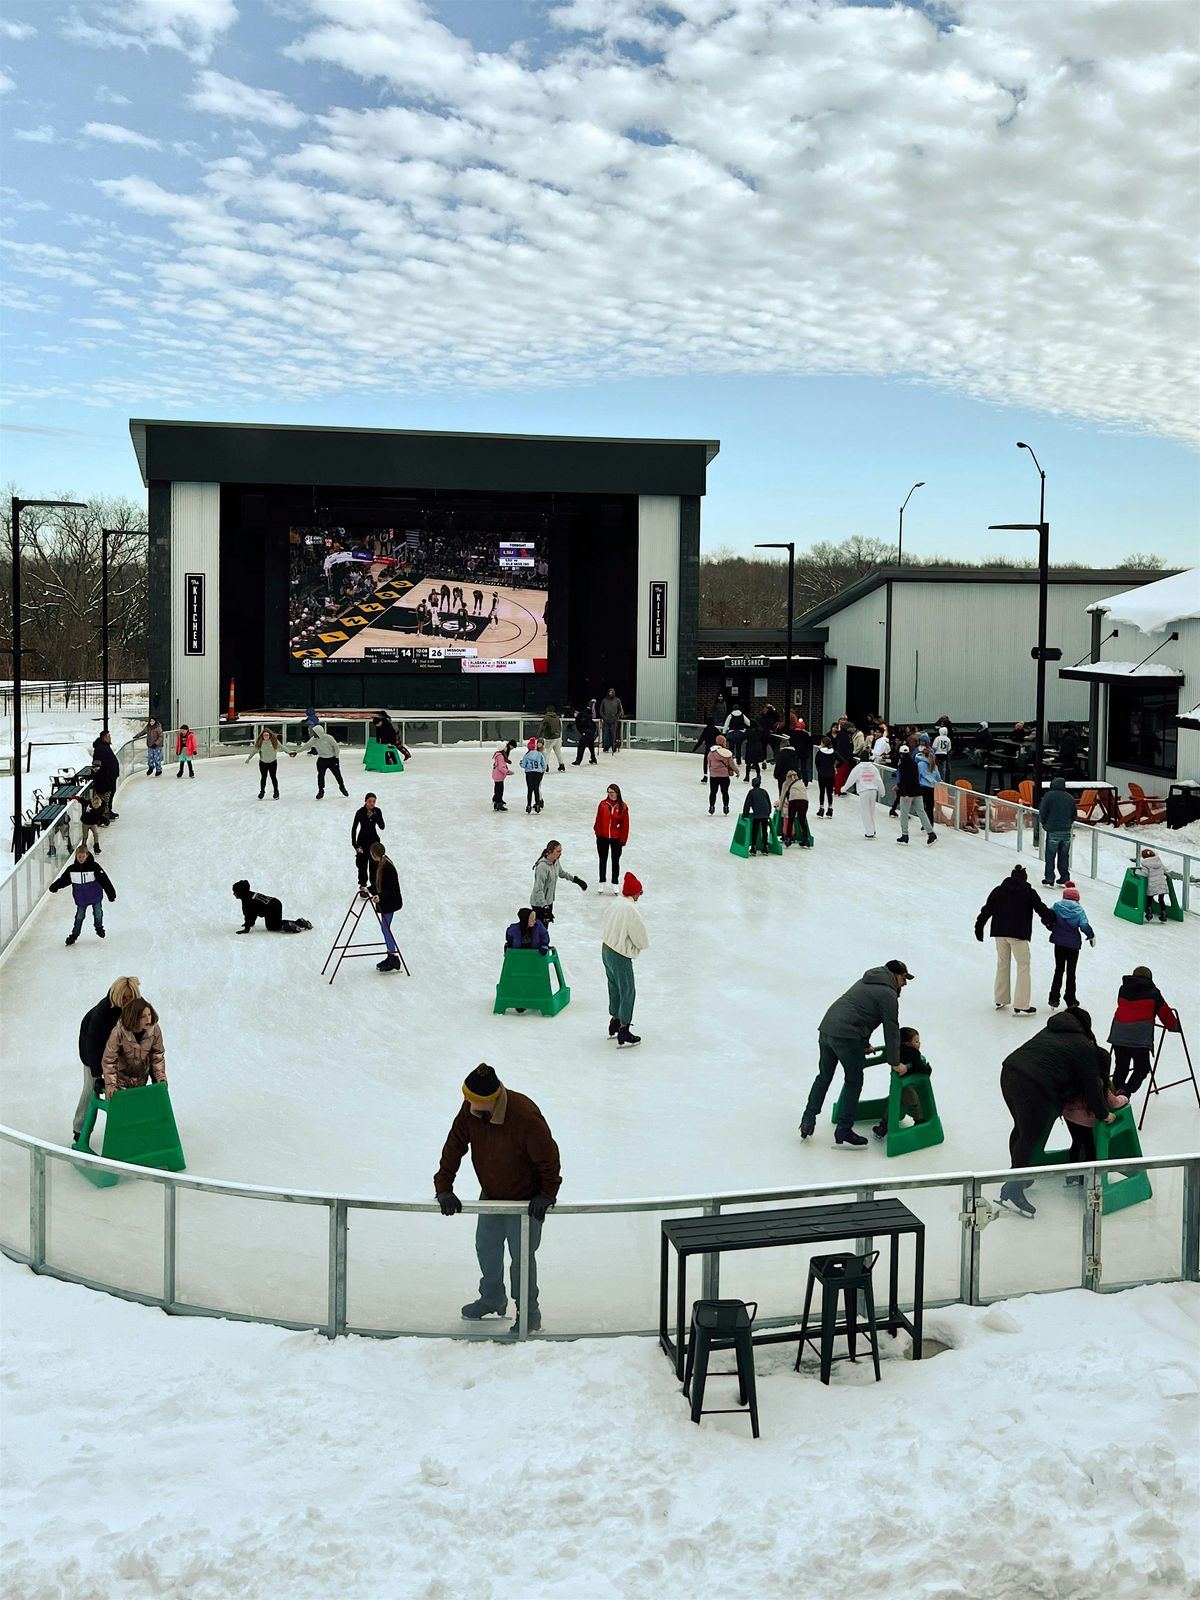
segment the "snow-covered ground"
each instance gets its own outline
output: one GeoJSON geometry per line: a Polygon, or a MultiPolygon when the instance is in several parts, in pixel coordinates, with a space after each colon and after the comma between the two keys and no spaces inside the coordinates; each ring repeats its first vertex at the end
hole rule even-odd
{"type": "MultiPolygon", "coordinates": [[[[926,1330],[949,1349],[918,1364],[904,1359],[908,1340],[884,1341],[882,1383],[873,1383],[869,1360],[835,1365],[830,1387],[821,1387],[811,1353],[796,1375],[793,1345],[756,1351],[762,1438],[753,1442],[745,1415],[709,1415],[695,1428],[669,1365],[651,1339],[501,1347],[418,1340],[327,1340],[260,1327],[167,1317],[0,1263],[4,1389],[5,1594],[8,1600],[330,1600],[656,1600],[665,1593],[857,1600],[1187,1600],[1200,1592],[1196,1510],[1200,1288],[1186,1283],[1101,1296],[1081,1291],[935,1312],[926,1330]]],[[[735,1406],[736,1384],[712,1377],[706,1403],[735,1406]]]]}
{"type": "MultiPolygon", "coordinates": [[[[691,1195],[999,1168],[1007,1163],[1008,1118],[997,1086],[1001,1058],[1045,1019],[1050,947],[1034,942],[1036,1021],[992,1010],[992,946],[973,940],[975,912],[1013,859],[1005,845],[944,830],[935,846],[898,847],[885,817],[877,840],[863,839],[856,801],[817,822],[814,850],[749,861],[728,854],[731,820],[709,817],[697,759],[637,752],[547,777],[542,817],[526,817],[514,779],[505,815],[490,810],[490,750],[419,750],[404,775],[367,777],[347,752],[348,801],[332,790],[316,804],[311,758],[281,761],[282,799],[257,801],[257,768],[235,757],[198,763],[196,780],[135,776],[121,792],[121,820],[105,834],[103,861],[118,891],[103,945],[90,932],[65,950],[71,907],[60,894],[41,908],[8,956],[3,1122],[65,1145],[78,1086],[77,1021],[117,974],[135,972],[162,1015],[171,1090],[190,1172],[234,1181],[426,1202],[464,1073],[483,1059],[542,1106],[562,1148],[563,1202],[691,1195]],[[804,1145],[796,1129],[815,1066],[815,1028],[825,1008],[863,969],[898,956],[918,975],[901,1000],[902,1020],[920,1027],[947,1136],[944,1145],[901,1158],[834,1148],[828,1122],[804,1145]],[[609,1041],[599,933],[610,900],[598,893],[591,820],[608,780],[620,781],[633,810],[625,864],[642,879],[650,948],[637,963],[636,1050],[609,1041]],[[371,959],[346,962],[331,989],[319,971],[355,888],[349,819],[368,786],[378,789],[406,900],[396,927],[413,976],[380,977],[371,959]],[[504,928],[529,897],[532,864],[551,835],[589,891],[562,884],[554,931],[573,994],[557,1018],[491,1014],[504,928]],[[234,936],[240,918],[229,885],[244,875],[316,925],[312,934],[234,936]]],[[[302,1321],[326,1314],[326,1211],[183,1192],[179,1200],[178,1299],[302,1321]]],[[[352,1213],[348,1302],[352,1326],[462,1331],[457,1310],[476,1280],[469,1221],[426,1214],[352,1213]]],[[[539,1255],[547,1333],[655,1324],[659,1213],[572,1217],[552,1215],[539,1255]]],[[[162,1194],[144,1181],[98,1191],[51,1162],[48,1260],[150,1294],[161,1285],[162,1194]]],[[[1110,915],[1115,893],[1083,887],[1098,945],[1081,953],[1081,994],[1104,1036],[1122,974],[1145,962],[1187,1018],[1200,948],[1197,920],[1136,928],[1110,915]]],[[[1081,1190],[1040,1183],[1036,1254],[1026,1224],[1008,1216],[981,1235],[985,1295],[1079,1283],[1081,1190]]],[[[1178,1271],[1182,1178],[1164,1171],[1149,1201],[1104,1219],[1105,1284],[1178,1271]]],[[[929,1226],[927,1296],[947,1300],[959,1292],[960,1191],[954,1185],[907,1198],[929,1226]]],[[[721,1287],[783,1315],[799,1302],[804,1266],[789,1251],[727,1259],[721,1287]]],[[[1200,1114],[1184,1087],[1152,1106],[1142,1140],[1146,1154],[1175,1154],[1200,1147],[1200,1114]]],[[[28,1176],[23,1154],[0,1146],[0,1191],[18,1247],[28,1176]]],[[[882,1093],[886,1069],[873,1068],[866,1092],[882,1093]]]]}
{"type": "MultiPolygon", "coordinates": [[[[22,764],[23,810],[31,809],[35,789],[49,795],[51,777],[66,767],[77,769],[91,757],[92,746],[103,725],[99,709],[79,711],[42,711],[25,709],[22,718],[22,752],[33,742],[28,773],[22,764]]],[[[14,784],[10,772],[0,776],[0,816],[5,824],[0,830],[0,877],[12,866],[10,821],[13,808],[14,784]]],[[[114,745],[118,747],[145,724],[145,706],[132,703],[127,695],[121,713],[112,713],[109,719],[114,745]]],[[[13,720],[11,714],[0,716],[0,756],[13,756],[13,720]]]]}

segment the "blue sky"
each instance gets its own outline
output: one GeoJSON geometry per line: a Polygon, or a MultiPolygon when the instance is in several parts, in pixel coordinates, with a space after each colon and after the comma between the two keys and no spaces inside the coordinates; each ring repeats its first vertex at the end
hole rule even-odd
{"type": "Polygon", "coordinates": [[[129,415],[383,426],[720,438],[704,513],[706,545],[894,534],[897,508],[914,479],[926,479],[906,512],[906,549],[973,556],[1006,548],[985,525],[1036,515],[1037,475],[1015,439],[1029,439],[1047,470],[1054,549],[1061,557],[1109,564],[1135,549],[1195,562],[1198,530],[1195,35],[1187,4],[1089,0],[1049,13],[1034,0],[968,0],[940,7],[937,26],[920,6],[842,5],[833,0],[680,0],[669,9],[633,0],[73,0],[9,0],[0,19],[3,338],[2,476],[25,492],[142,492],[126,431],[129,415]]]}

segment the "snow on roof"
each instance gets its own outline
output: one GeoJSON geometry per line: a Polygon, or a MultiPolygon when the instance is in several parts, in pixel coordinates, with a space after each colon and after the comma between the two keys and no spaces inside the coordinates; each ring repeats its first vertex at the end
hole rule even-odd
{"type": "Polygon", "coordinates": [[[1086,680],[1110,680],[1136,678],[1140,680],[1163,681],[1181,681],[1185,675],[1182,670],[1169,664],[1152,661],[1142,663],[1104,660],[1096,663],[1084,662],[1077,666],[1060,669],[1060,678],[1086,680]]]}
{"type": "Polygon", "coordinates": [[[1106,612],[1106,620],[1115,623],[1127,623],[1148,634],[1160,633],[1176,622],[1200,617],[1200,568],[1191,568],[1089,605],[1088,612],[1106,612]]]}

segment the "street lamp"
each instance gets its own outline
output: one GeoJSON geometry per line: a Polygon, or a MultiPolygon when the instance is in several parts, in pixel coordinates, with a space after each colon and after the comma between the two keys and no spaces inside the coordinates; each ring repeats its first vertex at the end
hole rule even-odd
{"type": "Polygon", "coordinates": [[[899,528],[898,545],[897,566],[902,565],[903,520],[905,510],[913,492],[919,488],[925,486],[923,479],[913,485],[899,511],[899,528]]]}
{"type": "MultiPolygon", "coordinates": [[[[1034,652],[1037,668],[1035,744],[1034,755],[1034,804],[1040,802],[1043,770],[1047,647],[1046,641],[1048,600],[1048,553],[1049,525],[1045,518],[1045,473],[1031,447],[1023,441],[1017,441],[1017,448],[1028,451],[1039,474],[1040,482],[1039,523],[1035,524],[1011,524],[989,525],[989,531],[1035,531],[1039,537],[1038,559],[1039,587],[1038,642],[1034,652]]],[[[1055,652],[1056,660],[1061,652],[1055,652]]]]}
{"type": "Polygon", "coordinates": [[[776,548],[788,551],[789,559],[787,613],[787,652],[785,670],[785,705],[783,719],[784,731],[788,729],[788,721],[792,708],[792,669],[793,647],[795,542],[768,542],[755,544],[755,548],[776,548]]]}
{"type": "Polygon", "coordinates": [[[22,821],[23,806],[21,748],[22,722],[22,701],[21,570],[20,563],[21,541],[20,516],[24,508],[68,508],[87,509],[83,503],[58,500],[28,500],[13,496],[11,503],[11,568],[13,691],[13,772],[14,824],[12,851],[15,864],[20,855],[23,840],[22,821]]]}

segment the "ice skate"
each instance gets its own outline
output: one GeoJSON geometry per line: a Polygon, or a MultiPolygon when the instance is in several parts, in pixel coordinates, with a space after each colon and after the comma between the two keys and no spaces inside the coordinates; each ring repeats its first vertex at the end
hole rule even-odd
{"type": "Polygon", "coordinates": [[[626,1024],[620,1027],[617,1036],[618,1046],[630,1046],[639,1044],[641,1041],[641,1036],[636,1036],[626,1024]]]}
{"type": "Polygon", "coordinates": [[[502,1317],[507,1315],[507,1301],[503,1300],[499,1302],[489,1301],[482,1298],[461,1307],[460,1315],[467,1320],[479,1320],[488,1315],[494,1315],[502,1317]]]}
{"type": "Polygon", "coordinates": [[[835,1145],[839,1147],[865,1148],[869,1143],[865,1136],[860,1135],[852,1128],[844,1128],[838,1127],[835,1132],[835,1145]]]}
{"type": "Polygon", "coordinates": [[[614,1016],[609,1018],[608,1031],[608,1037],[612,1038],[616,1037],[620,1030],[621,1025],[619,1019],[614,1016]]]}
{"type": "Polygon", "coordinates": [[[1008,1182],[1003,1185],[1000,1195],[1000,1204],[1015,1211],[1017,1214],[1030,1218],[1036,1216],[1036,1209],[1025,1196],[1025,1185],[1017,1182],[1008,1182]]]}

